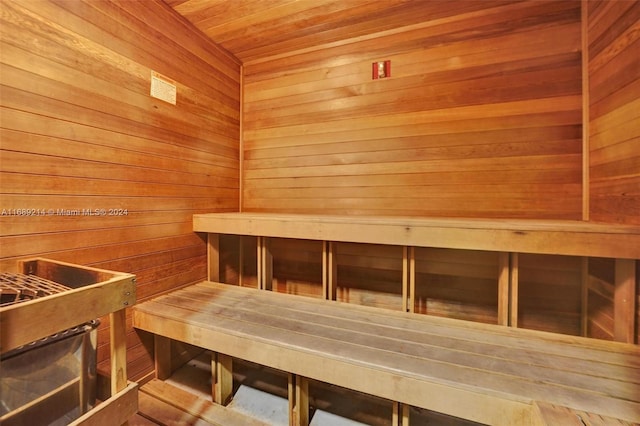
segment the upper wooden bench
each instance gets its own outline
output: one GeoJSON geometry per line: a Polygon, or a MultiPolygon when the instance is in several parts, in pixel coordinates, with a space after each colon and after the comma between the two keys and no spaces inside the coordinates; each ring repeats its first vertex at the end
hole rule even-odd
{"type": "MultiPolygon", "coordinates": [[[[518,254],[523,253],[610,258],[615,259],[614,340],[632,343],[636,338],[636,259],[640,259],[640,226],[617,225],[574,221],[527,220],[501,220],[348,216],[334,216],[250,213],[215,213],[194,215],[194,231],[209,233],[209,280],[218,282],[218,234],[253,236],[258,238],[258,288],[269,289],[272,283],[270,254],[268,244],[269,237],[315,240],[323,241],[323,297],[332,300],[336,298],[337,278],[336,242],[364,243],[403,246],[402,310],[413,312],[415,304],[415,247],[494,251],[499,252],[498,307],[498,324],[517,327],[519,319],[519,294],[518,254]]],[[[584,299],[581,322],[582,336],[587,332],[587,303],[584,299]]],[[[583,294],[587,294],[588,278],[584,273],[583,282],[583,294]]]]}
{"type": "Polygon", "coordinates": [[[241,213],[194,214],[193,227],[195,232],[331,241],[409,246],[527,253],[550,254],[627,259],[640,259],[640,226],[617,225],[574,221],[453,219],[445,218],[416,218],[279,214],[241,213]]]}

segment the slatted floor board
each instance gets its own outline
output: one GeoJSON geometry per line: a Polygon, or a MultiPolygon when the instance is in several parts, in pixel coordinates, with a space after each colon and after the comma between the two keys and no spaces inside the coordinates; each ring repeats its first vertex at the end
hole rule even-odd
{"type": "Polygon", "coordinates": [[[532,401],[547,401],[554,404],[636,422],[640,421],[640,347],[567,336],[404,313],[208,282],[203,282],[168,294],[136,306],[134,310],[134,326],[147,331],[278,369],[400,402],[487,424],[525,424],[531,421],[532,401]]]}

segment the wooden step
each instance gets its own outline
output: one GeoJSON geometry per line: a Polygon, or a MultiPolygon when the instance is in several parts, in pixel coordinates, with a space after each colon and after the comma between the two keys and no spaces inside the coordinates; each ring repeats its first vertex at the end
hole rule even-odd
{"type": "Polygon", "coordinates": [[[224,426],[235,425],[258,426],[268,426],[266,423],[199,397],[187,391],[157,379],[153,379],[140,388],[139,401],[139,414],[143,417],[159,424],[186,424],[200,426],[224,426]]]}

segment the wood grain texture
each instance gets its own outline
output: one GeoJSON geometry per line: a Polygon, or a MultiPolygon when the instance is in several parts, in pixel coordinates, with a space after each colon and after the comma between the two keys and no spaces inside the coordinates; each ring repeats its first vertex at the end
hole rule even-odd
{"type": "Polygon", "coordinates": [[[638,346],[609,342],[425,316],[248,289],[216,283],[203,282],[138,305],[134,311],[135,326],[151,332],[158,333],[267,366],[397,401],[489,424],[529,424],[531,401],[540,400],[558,403],[572,408],[638,422],[638,346]],[[465,404],[457,403],[464,397],[465,404]]]}
{"type": "MultiPolygon", "coordinates": [[[[512,326],[580,336],[583,331],[583,312],[589,314],[585,320],[591,337],[612,339],[613,328],[606,332],[613,322],[613,261],[627,256],[629,268],[635,268],[640,246],[640,230],[637,226],[587,223],[580,221],[547,221],[369,217],[251,213],[219,213],[194,216],[194,230],[201,232],[235,234],[269,239],[272,243],[278,285],[275,289],[282,292],[322,297],[321,273],[328,274],[321,266],[321,242],[329,240],[337,253],[337,300],[395,310],[403,309],[404,286],[410,286],[410,312],[507,325],[506,318],[510,317],[512,326]],[[403,277],[407,245],[414,249],[415,282],[410,285],[403,277]],[[583,301],[583,281],[589,294],[583,301]]],[[[632,335],[634,286],[638,283],[634,275],[625,286],[627,310],[614,309],[623,313],[632,335]]]]}
{"type": "Polygon", "coordinates": [[[211,425],[222,426],[229,425],[266,426],[267,423],[243,414],[236,410],[232,410],[205,400],[179,387],[154,379],[140,388],[140,411],[145,417],[155,420],[159,424],[176,424],[211,425]]]}
{"type": "MultiPolygon", "coordinates": [[[[163,2],[99,1],[26,1],[3,2],[0,6],[1,79],[0,96],[0,207],[4,212],[0,218],[1,269],[11,269],[18,258],[35,255],[137,274],[139,300],[203,279],[206,275],[206,247],[204,241],[191,231],[191,217],[196,212],[235,211],[238,205],[239,63],[180,18],[163,2]],[[177,105],[171,105],[149,96],[151,70],[177,82],[177,105]],[[23,209],[40,209],[40,215],[22,215],[23,209]],[[82,210],[100,211],[97,215],[82,215],[82,210]]],[[[142,377],[153,368],[146,339],[133,332],[130,315],[127,319],[128,372],[131,378],[142,377]]],[[[108,319],[104,319],[100,332],[98,356],[102,371],[109,369],[108,319]]]]}
{"type": "Polygon", "coordinates": [[[426,314],[494,324],[498,323],[498,286],[499,282],[498,253],[466,250],[459,250],[424,248],[416,248],[416,276],[415,305],[414,312],[426,314]]]}
{"type": "MultiPolygon", "coordinates": [[[[589,101],[589,129],[590,219],[596,221],[635,224],[640,223],[640,125],[640,5],[636,2],[588,1],[588,32],[589,60],[588,69],[590,84],[589,101]]],[[[606,278],[596,277],[590,289],[590,332],[597,337],[610,339],[614,337],[613,278],[610,274],[606,278]]],[[[640,307],[636,304],[635,324],[640,316],[640,307]]],[[[640,332],[636,326],[635,342],[640,341],[640,332]]],[[[640,280],[636,278],[636,289],[640,287],[640,280]]]]}
{"type": "MultiPolygon", "coordinates": [[[[581,219],[581,60],[580,4],[576,2],[529,2],[510,4],[487,2],[455,2],[448,16],[398,31],[380,33],[378,38],[354,38],[350,42],[310,49],[244,64],[243,141],[243,207],[244,211],[341,214],[581,219]],[[371,62],[384,59],[392,62],[391,78],[371,81],[371,62]]],[[[439,2],[411,2],[414,8],[437,9],[439,2]]]]}
{"type": "Polygon", "coordinates": [[[580,257],[564,256],[552,256],[525,254],[519,254],[518,265],[518,323],[519,327],[573,335],[580,335],[581,289],[581,261],[580,257]]]}
{"type": "Polygon", "coordinates": [[[334,215],[316,215],[261,213],[211,213],[193,215],[193,229],[197,232],[231,234],[258,237],[269,237],[402,246],[412,246],[467,250],[482,250],[486,251],[634,259],[640,258],[640,227],[633,225],[598,224],[579,221],[552,221],[440,218],[422,218],[334,215]]]}
{"type": "MultiPolygon", "coordinates": [[[[246,63],[265,60],[278,55],[286,55],[292,51],[315,50],[329,43],[336,44],[348,43],[350,39],[371,37],[382,31],[394,31],[399,27],[419,25],[434,19],[443,19],[463,13],[471,13],[486,7],[474,1],[458,1],[454,4],[441,0],[431,0],[427,2],[408,2],[400,0],[373,1],[369,0],[319,0],[298,2],[290,0],[245,0],[230,2],[223,0],[172,0],[167,3],[207,35],[246,63]]],[[[492,1],[492,7],[499,7],[512,1],[492,1]]]]}
{"type": "MultiPolygon", "coordinates": [[[[0,267],[10,270],[18,258],[36,255],[134,273],[138,278],[138,298],[145,299],[206,277],[206,242],[190,229],[193,213],[237,211],[241,198],[247,211],[504,218],[580,219],[582,198],[581,2],[557,1],[351,1],[321,0],[310,2],[244,0],[233,3],[221,0],[109,1],[16,0],[0,3],[0,183],[0,207],[9,213],[0,217],[0,267]],[[153,69],[177,82],[177,107],[149,97],[149,76],[153,69]],[[370,81],[372,61],[391,59],[392,78],[370,81]],[[246,61],[242,75],[239,61],[176,15],[177,11],[246,61]],[[127,209],[127,216],[88,216],[64,214],[85,209],[127,209]],[[25,209],[45,211],[37,217],[16,213],[25,209]],[[243,152],[238,151],[241,120],[243,152]],[[239,174],[244,169],[242,194],[239,174]]],[[[589,90],[590,217],[598,222],[640,224],[640,125],[639,4],[633,1],[586,1],[589,90]]],[[[275,287],[280,291],[318,296],[319,250],[287,243],[275,254],[275,287]]],[[[367,278],[353,257],[342,257],[342,274],[355,301],[398,307],[397,256],[371,250],[364,257],[395,266],[380,270],[378,287],[363,291],[358,281],[367,278]]],[[[592,280],[589,289],[589,330],[593,336],[609,338],[614,329],[609,287],[592,280]]],[[[230,281],[256,286],[255,243],[248,238],[239,243],[224,240],[235,258],[219,273],[230,281]]],[[[128,314],[129,373],[142,378],[152,367],[149,338],[133,332],[128,314]]],[[[108,334],[102,326],[98,355],[102,366],[109,365],[108,334]]],[[[493,305],[477,314],[493,322],[493,305]]]]}
{"type": "Polygon", "coordinates": [[[640,120],[640,12],[640,5],[636,2],[590,1],[588,19],[590,95],[590,192],[592,220],[621,223],[640,223],[640,120]]]}

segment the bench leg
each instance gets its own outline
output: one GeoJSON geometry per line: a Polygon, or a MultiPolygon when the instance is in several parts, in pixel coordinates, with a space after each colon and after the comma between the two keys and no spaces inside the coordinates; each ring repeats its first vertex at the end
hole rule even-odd
{"type": "Polygon", "coordinates": [[[581,261],[581,323],[580,321],[581,336],[588,337],[588,319],[589,283],[589,257],[583,257],[581,261]]]}
{"type": "Polygon", "coordinates": [[[409,426],[409,405],[404,404],[397,402],[393,402],[392,426],[409,426]]]}
{"type": "Polygon", "coordinates": [[[171,339],[156,334],[154,337],[154,350],[155,354],[154,359],[156,375],[156,378],[160,380],[167,380],[171,375],[171,339]]]}
{"type": "Polygon", "coordinates": [[[207,263],[208,267],[207,276],[208,281],[220,282],[220,240],[218,234],[214,234],[208,233],[207,249],[207,253],[208,259],[207,263]]]}
{"type": "Polygon", "coordinates": [[[289,413],[289,426],[308,426],[310,421],[309,416],[309,404],[308,383],[308,379],[294,374],[289,374],[288,377],[289,413]]]}
{"type": "Polygon", "coordinates": [[[402,291],[402,310],[405,312],[415,312],[415,286],[416,282],[415,267],[415,247],[404,246],[403,249],[403,268],[402,291]]]}
{"type": "Polygon", "coordinates": [[[258,288],[262,290],[277,290],[273,285],[273,257],[271,253],[270,242],[267,237],[257,237],[257,264],[258,288]]]}
{"type": "Polygon", "coordinates": [[[627,259],[616,259],[615,264],[614,305],[614,340],[627,343],[635,343],[635,323],[636,283],[636,261],[627,259]]]}
{"type": "Polygon", "coordinates": [[[337,243],[335,242],[323,241],[323,297],[328,300],[336,300],[337,292],[336,294],[337,282],[337,243]]]}
{"type": "Polygon", "coordinates": [[[212,396],[213,402],[222,405],[226,405],[230,402],[233,391],[232,358],[233,357],[219,353],[212,353],[212,396]]]}

